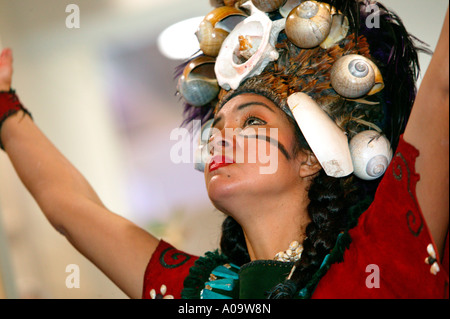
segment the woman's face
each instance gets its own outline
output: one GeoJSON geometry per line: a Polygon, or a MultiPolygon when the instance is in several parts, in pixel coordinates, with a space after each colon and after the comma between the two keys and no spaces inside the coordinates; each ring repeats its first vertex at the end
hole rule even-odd
{"type": "Polygon", "coordinates": [[[280,194],[298,186],[300,162],[299,156],[293,154],[295,139],[294,130],[285,113],[270,100],[262,96],[254,94],[243,94],[235,97],[225,104],[215,116],[212,133],[209,143],[211,159],[205,169],[205,181],[209,197],[217,208],[226,214],[231,204],[241,199],[250,204],[252,199],[261,199],[279,198],[280,194]]]}

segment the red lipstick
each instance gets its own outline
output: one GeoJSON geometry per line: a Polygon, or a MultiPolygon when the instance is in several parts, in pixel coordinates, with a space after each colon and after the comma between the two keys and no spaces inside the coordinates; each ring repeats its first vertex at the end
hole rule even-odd
{"type": "Polygon", "coordinates": [[[225,167],[235,163],[233,160],[227,157],[223,156],[213,156],[209,165],[209,171],[211,172],[216,170],[222,167],[225,167]]]}

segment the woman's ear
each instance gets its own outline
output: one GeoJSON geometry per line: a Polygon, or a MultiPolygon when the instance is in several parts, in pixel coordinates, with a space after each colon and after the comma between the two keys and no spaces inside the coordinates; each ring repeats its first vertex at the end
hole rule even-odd
{"type": "Polygon", "coordinates": [[[314,154],[310,151],[304,151],[303,153],[302,160],[300,165],[299,176],[303,178],[306,178],[311,177],[318,173],[322,168],[319,162],[314,154]]]}

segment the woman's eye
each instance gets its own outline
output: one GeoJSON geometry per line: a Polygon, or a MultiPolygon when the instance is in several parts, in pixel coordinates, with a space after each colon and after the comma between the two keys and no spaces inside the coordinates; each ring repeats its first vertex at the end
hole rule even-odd
{"type": "Polygon", "coordinates": [[[246,124],[243,126],[254,125],[262,125],[266,124],[266,122],[262,120],[255,117],[250,117],[247,119],[246,120],[244,124],[246,124]]]}

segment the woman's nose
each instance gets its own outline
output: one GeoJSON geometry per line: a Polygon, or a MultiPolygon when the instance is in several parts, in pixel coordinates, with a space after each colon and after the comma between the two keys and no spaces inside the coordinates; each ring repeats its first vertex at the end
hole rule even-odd
{"type": "Polygon", "coordinates": [[[228,149],[232,149],[233,143],[225,137],[223,132],[219,132],[219,133],[212,136],[208,144],[210,149],[210,154],[213,155],[221,154],[222,155],[228,149]]]}

